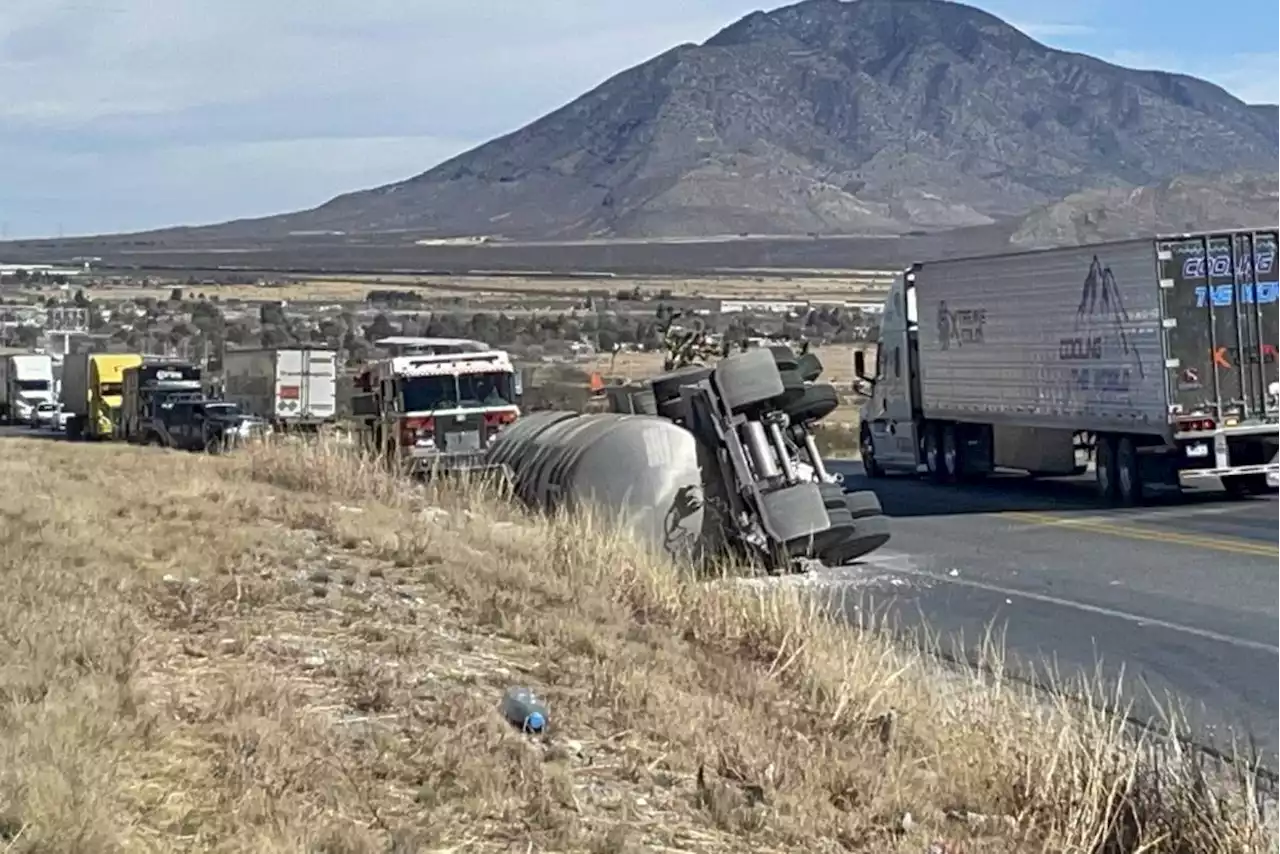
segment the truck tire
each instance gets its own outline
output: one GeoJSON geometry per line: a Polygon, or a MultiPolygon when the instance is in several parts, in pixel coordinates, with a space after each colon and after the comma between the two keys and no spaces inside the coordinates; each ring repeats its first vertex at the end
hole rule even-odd
{"type": "Polygon", "coordinates": [[[860,439],[859,443],[860,455],[865,474],[869,479],[878,479],[884,477],[884,471],[875,459],[874,443],[872,437],[870,427],[864,423],[860,429],[860,439]]]}
{"type": "Polygon", "coordinates": [[[732,355],[719,362],[714,369],[713,382],[726,409],[735,413],[753,408],[783,394],[786,390],[772,353],[767,350],[756,349],[732,355]]]}
{"type": "Polygon", "coordinates": [[[1141,461],[1133,440],[1128,437],[1120,437],[1116,442],[1116,498],[1122,506],[1132,507],[1142,503],[1144,489],[1142,480],[1141,461]]]}
{"type": "Polygon", "coordinates": [[[840,484],[826,483],[819,484],[819,489],[823,497],[824,503],[828,510],[836,509],[845,507],[845,494],[843,488],[840,484]]]}
{"type": "Polygon", "coordinates": [[[824,369],[822,362],[816,354],[810,351],[801,355],[797,358],[797,370],[803,380],[807,382],[814,382],[820,377],[824,369]]]}
{"type": "Polygon", "coordinates": [[[806,423],[819,420],[834,411],[839,405],[838,395],[834,387],[826,383],[804,386],[800,392],[791,399],[781,404],[780,408],[784,411],[793,423],[806,423]]]}
{"type": "MultiPolygon", "coordinates": [[[[829,515],[818,483],[800,483],[760,495],[759,509],[767,533],[772,529],[771,536],[793,556],[799,556],[810,552],[815,537],[829,528],[829,515]]],[[[752,351],[768,355],[768,351],[752,351]]]]}
{"type": "Polygon", "coordinates": [[[953,424],[947,424],[942,429],[942,468],[946,482],[958,482],[963,479],[964,463],[962,456],[963,447],[959,437],[959,428],[953,424]]]}
{"type": "Polygon", "coordinates": [[[1097,494],[1100,499],[1107,503],[1113,503],[1117,500],[1118,494],[1117,482],[1118,476],[1116,455],[1117,445],[1115,437],[1103,434],[1096,437],[1094,454],[1095,458],[1095,479],[1097,494]]]}
{"type": "Polygon", "coordinates": [[[855,521],[881,515],[883,511],[882,505],[876,493],[869,490],[863,490],[844,494],[844,499],[846,507],[855,521]]]}
{"type": "Polygon", "coordinates": [[[772,345],[768,349],[772,355],[776,365],[780,371],[797,370],[799,366],[799,362],[798,358],[794,352],[789,346],[783,345],[772,345]]]}
{"type": "Polygon", "coordinates": [[[941,428],[937,423],[927,423],[925,427],[924,436],[926,469],[930,480],[939,484],[947,482],[943,459],[941,428]]]}
{"type": "Polygon", "coordinates": [[[694,384],[712,376],[713,368],[702,366],[691,366],[657,376],[650,383],[656,404],[660,407],[671,400],[680,400],[680,388],[684,385],[694,384]]]}
{"type": "Polygon", "coordinates": [[[874,551],[887,543],[891,535],[888,519],[883,514],[856,520],[852,528],[846,530],[845,535],[835,543],[826,547],[820,557],[824,562],[831,566],[846,565],[874,551]]]}

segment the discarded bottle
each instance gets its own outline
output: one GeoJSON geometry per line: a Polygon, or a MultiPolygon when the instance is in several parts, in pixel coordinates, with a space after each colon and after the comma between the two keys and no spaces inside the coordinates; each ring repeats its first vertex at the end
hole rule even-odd
{"type": "Polygon", "coordinates": [[[511,687],[504,694],[502,704],[502,714],[508,722],[525,732],[537,734],[543,732],[547,723],[548,709],[545,703],[528,688],[511,687]]]}

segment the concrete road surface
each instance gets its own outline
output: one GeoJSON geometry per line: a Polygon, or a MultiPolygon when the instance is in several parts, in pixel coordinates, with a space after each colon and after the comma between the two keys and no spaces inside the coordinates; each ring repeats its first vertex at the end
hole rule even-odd
{"type": "Polygon", "coordinates": [[[909,627],[923,621],[936,631],[957,638],[972,655],[989,625],[1004,633],[1006,651],[1028,663],[1054,662],[1060,676],[1101,672],[1112,685],[1121,675],[1135,717],[1150,719],[1160,705],[1178,702],[1194,727],[1196,740],[1226,746],[1228,731],[1256,738],[1269,768],[1276,769],[1278,712],[1278,508],[1274,495],[1231,502],[1208,490],[1171,495],[1154,506],[1132,509],[1103,508],[1093,499],[1091,479],[1035,481],[1010,474],[977,486],[944,487],[904,478],[866,480],[857,462],[833,462],[832,467],[846,475],[846,489],[875,489],[895,526],[888,547],[872,555],[861,580],[849,582],[870,602],[846,595],[844,607],[853,617],[855,608],[880,607],[909,627]]]}

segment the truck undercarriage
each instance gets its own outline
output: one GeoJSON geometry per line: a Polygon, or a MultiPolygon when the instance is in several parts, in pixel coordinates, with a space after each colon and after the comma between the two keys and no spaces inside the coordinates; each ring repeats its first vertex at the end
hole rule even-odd
{"type": "Polygon", "coordinates": [[[847,564],[881,547],[889,538],[889,525],[873,492],[846,493],[839,478],[828,473],[810,428],[838,405],[834,387],[818,381],[823,365],[811,354],[797,355],[784,346],[736,353],[710,365],[689,365],[636,385],[608,390],[612,413],[539,412],[528,415],[498,437],[489,460],[511,468],[514,494],[538,509],[594,506],[647,535],[655,547],[679,557],[711,562],[731,555],[774,572],[801,571],[815,564],[847,564]]]}

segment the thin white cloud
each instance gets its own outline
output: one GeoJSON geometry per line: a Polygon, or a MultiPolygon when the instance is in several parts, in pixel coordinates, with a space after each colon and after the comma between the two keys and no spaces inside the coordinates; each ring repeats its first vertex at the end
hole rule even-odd
{"type": "Polygon", "coordinates": [[[1090,35],[1096,32],[1095,27],[1079,23],[1025,22],[1010,20],[1010,24],[1035,39],[1081,37],[1090,35]]]}
{"type": "Polygon", "coordinates": [[[480,4],[462,0],[337,0],[319,5],[253,0],[3,0],[0,4],[0,169],[0,221],[7,221],[10,236],[155,227],[181,222],[205,222],[311,206],[342,192],[405,178],[494,135],[515,129],[625,69],[683,42],[703,40],[753,7],[747,0],[706,0],[691,14],[683,0],[594,0],[529,0],[506,4],[480,4]]]}

